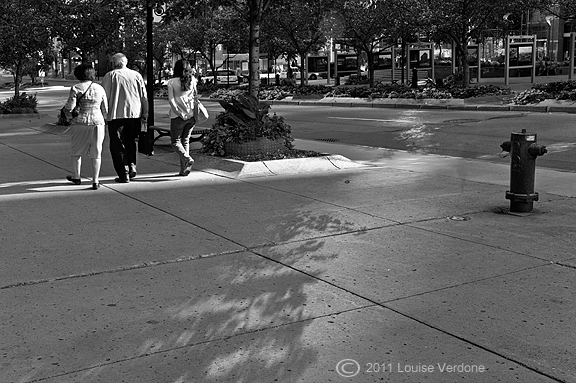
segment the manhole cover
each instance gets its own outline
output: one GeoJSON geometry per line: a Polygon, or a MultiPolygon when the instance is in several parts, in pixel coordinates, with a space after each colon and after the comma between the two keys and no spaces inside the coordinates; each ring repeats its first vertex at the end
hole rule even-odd
{"type": "Polygon", "coordinates": [[[338,139],[330,138],[318,138],[320,139],[316,139],[316,141],[333,142],[337,142],[339,141],[338,139]]]}
{"type": "Polygon", "coordinates": [[[449,216],[451,217],[446,217],[446,219],[456,221],[465,221],[470,220],[470,217],[462,216],[449,216]]]}

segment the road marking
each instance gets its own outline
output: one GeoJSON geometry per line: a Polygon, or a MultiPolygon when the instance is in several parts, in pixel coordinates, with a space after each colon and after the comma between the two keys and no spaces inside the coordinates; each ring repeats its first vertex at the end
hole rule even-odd
{"type": "Polygon", "coordinates": [[[545,145],[547,150],[548,150],[548,153],[555,153],[562,152],[574,149],[576,147],[576,143],[560,142],[562,143],[558,143],[547,145],[545,145]]]}
{"type": "Polygon", "coordinates": [[[39,132],[13,132],[11,133],[0,133],[0,138],[7,137],[16,136],[29,135],[33,135],[41,133],[39,132]]]}
{"type": "Polygon", "coordinates": [[[409,123],[414,122],[411,120],[406,120],[402,119],[398,120],[380,119],[359,118],[344,117],[327,117],[333,119],[349,120],[368,121],[387,122],[409,123]]]}

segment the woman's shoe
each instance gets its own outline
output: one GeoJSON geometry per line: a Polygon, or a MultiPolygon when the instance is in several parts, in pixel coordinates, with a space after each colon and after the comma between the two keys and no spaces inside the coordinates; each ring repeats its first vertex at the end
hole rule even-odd
{"type": "Polygon", "coordinates": [[[75,184],[76,185],[80,185],[81,183],[81,179],[76,179],[69,175],[70,176],[66,176],[66,179],[71,182],[75,184]]]}
{"type": "Polygon", "coordinates": [[[192,167],[194,163],[194,159],[190,158],[186,161],[185,165],[184,170],[180,171],[183,176],[187,176],[191,173],[192,167]]]}
{"type": "Polygon", "coordinates": [[[92,189],[94,190],[98,190],[100,186],[100,183],[93,183],[92,185],[92,189]]]}

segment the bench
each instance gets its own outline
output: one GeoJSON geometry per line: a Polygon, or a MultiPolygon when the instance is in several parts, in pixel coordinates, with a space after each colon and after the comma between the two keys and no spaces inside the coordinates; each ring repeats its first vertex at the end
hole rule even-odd
{"type": "MultiPolygon", "coordinates": [[[[190,138],[190,142],[197,142],[202,140],[205,135],[210,131],[210,128],[193,128],[190,138]]],[[[160,137],[170,136],[170,128],[161,126],[150,126],[148,129],[153,131],[157,133],[153,140],[153,145],[160,137]]]]}

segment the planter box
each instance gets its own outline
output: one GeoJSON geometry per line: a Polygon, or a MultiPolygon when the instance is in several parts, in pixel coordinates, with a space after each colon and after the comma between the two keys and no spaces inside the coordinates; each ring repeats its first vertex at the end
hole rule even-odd
{"type": "Polygon", "coordinates": [[[228,142],[224,144],[225,155],[242,157],[243,156],[263,154],[287,149],[284,139],[275,140],[271,140],[267,138],[260,138],[256,140],[241,143],[233,142],[228,142]]]}

